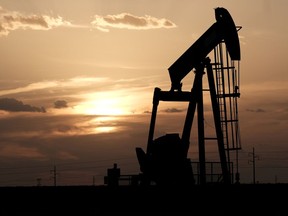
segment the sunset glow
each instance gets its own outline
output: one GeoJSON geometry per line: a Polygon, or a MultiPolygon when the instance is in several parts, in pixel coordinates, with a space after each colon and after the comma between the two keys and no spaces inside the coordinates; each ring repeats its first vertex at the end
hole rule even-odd
{"type": "Polygon", "coordinates": [[[104,133],[119,132],[122,128],[119,126],[117,126],[117,122],[119,121],[119,117],[116,116],[118,115],[99,115],[101,116],[96,115],[91,118],[91,120],[76,125],[83,128],[88,128],[85,130],[87,134],[95,134],[104,133]]]}

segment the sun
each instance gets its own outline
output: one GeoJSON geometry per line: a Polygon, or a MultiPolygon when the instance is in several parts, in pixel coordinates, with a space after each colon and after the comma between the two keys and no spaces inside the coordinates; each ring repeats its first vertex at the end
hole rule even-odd
{"type": "Polygon", "coordinates": [[[121,108],[121,104],[117,99],[113,98],[107,98],[109,99],[104,99],[92,101],[89,101],[84,104],[83,110],[85,114],[92,115],[122,115],[125,113],[123,109],[121,108]]]}
{"type": "Polygon", "coordinates": [[[127,107],[127,101],[123,101],[120,97],[114,96],[116,95],[112,93],[110,94],[104,93],[106,94],[98,94],[93,96],[89,95],[86,100],[83,101],[74,107],[74,110],[78,113],[89,115],[122,115],[127,114],[129,113],[126,107],[127,107]]]}

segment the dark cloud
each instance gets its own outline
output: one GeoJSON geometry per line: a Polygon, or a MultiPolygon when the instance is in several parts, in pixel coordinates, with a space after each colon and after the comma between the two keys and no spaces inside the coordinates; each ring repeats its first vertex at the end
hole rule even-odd
{"type": "Polygon", "coordinates": [[[63,108],[67,108],[68,106],[68,102],[64,100],[58,100],[54,102],[54,108],[60,109],[63,108]]]}
{"type": "Polygon", "coordinates": [[[263,112],[267,112],[263,109],[259,108],[257,109],[246,109],[246,111],[251,112],[258,112],[256,113],[263,112]]]}
{"type": "Polygon", "coordinates": [[[45,108],[43,107],[37,107],[26,104],[25,104],[21,101],[19,101],[13,98],[0,98],[0,109],[3,110],[13,112],[46,112],[45,108]]]}
{"type": "Polygon", "coordinates": [[[162,111],[165,111],[163,112],[170,113],[177,113],[185,111],[183,109],[173,108],[168,108],[162,111]]]}

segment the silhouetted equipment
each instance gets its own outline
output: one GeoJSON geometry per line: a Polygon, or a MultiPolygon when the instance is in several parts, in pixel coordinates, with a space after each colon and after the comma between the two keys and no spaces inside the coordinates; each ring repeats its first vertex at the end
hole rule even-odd
{"type": "Polygon", "coordinates": [[[239,88],[239,74],[240,48],[238,33],[240,27],[236,27],[233,20],[228,11],[224,8],[215,8],[216,22],[185,52],[168,69],[171,81],[171,87],[170,91],[164,91],[156,87],[154,91],[152,112],[146,152],[140,147],[136,148],[136,153],[140,167],[143,184],[151,184],[153,181],[157,185],[183,185],[204,184],[209,181],[207,178],[207,163],[205,153],[205,141],[210,140],[216,140],[218,149],[221,168],[221,177],[217,181],[226,184],[231,184],[233,181],[233,164],[230,157],[230,150],[236,150],[237,169],[236,172],[236,181],[239,181],[238,164],[238,150],[241,149],[238,120],[237,98],[240,97],[239,88]],[[189,102],[181,138],[178,133],[167,134],[158,138],[154,139],[154,132],[159,101],[172,101],[189,102]],[[188,156],[188,152],[190,144],[190,135],[194,116],[196,111],[197,106],[198,140],[199,160],[197,173],[193,173],[192,163],[188,156]],[[210,92],[211,102],[214,120],[215,132],[216,137],[205,137],[204,124],[204,117],[203,94],[204,90],[210,92]],[[182,91],[182,80],[191,70],[194,70],[195,76],[193,86],[190,92],[182,91]],[[203,89],[203,76],[206,72],[207,76],[209,89],[203,89]],[[210,59],[209,54],[214,56],[212,64],[210,59]],[[238,70],[235,69],[238,64],[238,70]]]}
{"type": "Polygon", "coordinates": [[[139,185],[139,184],[141,180],[141,175],[138,174],[130,175],[121,174],[121,170],[115,162],[113,168],[108,168],[107,170],[107,174],[108,175],[104,176],[104,184],[111,187],[111,186],[113,187],[121,185],[128,185],[135,186],[139,185]]]}
{"type": "Polygon", "coordinates": [[[107,176],[104,177],[104,183],[108,185],[109,186],[118,186],[119,184],[120,172],[120,168],[118,168],[116,163],[115,163],[112,168],[107,169],[107,176]]]}

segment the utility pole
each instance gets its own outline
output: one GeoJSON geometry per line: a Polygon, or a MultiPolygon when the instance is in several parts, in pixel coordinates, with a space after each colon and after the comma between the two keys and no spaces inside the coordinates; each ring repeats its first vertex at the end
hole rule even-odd
{"type": "Polygon", "coordinates": [[[252,160],[247,161],[250,162],[252,162],[253,168],[253,184],[257,183],[256,182],[256,173],[255,175],[256,171],[256,166],[255,159],[259,159],[259,157],[255,155],[255,150],[253,146],[253,149],[252,154],[250,151],[249,156],[252,156],[252,160]]]}
{"type": "Polygon", "coordinates": [[[42,184],[41,183],[42,179],[40,178],[35,179],[37,180],[37,186],[41,186],[42,184]]]}
{"type": "Polygon", "coordinates": [[[53,177],[54,182],[54,186],[57,186],[57,177],[58,173],[56,171],[56,166],[55,164],[53,170],[49,171],[52,172],[53,176],[52,179],[53,177]]]}

